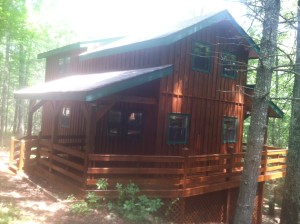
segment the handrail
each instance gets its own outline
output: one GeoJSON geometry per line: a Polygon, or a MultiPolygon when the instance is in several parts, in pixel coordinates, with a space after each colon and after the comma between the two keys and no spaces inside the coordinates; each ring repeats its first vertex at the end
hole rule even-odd
{"type": "MultiPolygon", "coordinates": [[[[114,183],[118,182],[125,183],[131,180],[143,186],[145,191],[153,190],[165,190],[164,186],[168,186],[168,190],[172,191],[172,196],[176,190],[179,196],[185,197],[212,191],[219,189],[226,189],[239,186],[240,177],[244,166],[244,153],[217,154],[207,155],[188,155],[188,152],[181,156],[158,156],[136,155],[112,155],[90,154],[88,157],[88,167],[86,184],[90,187],[96,184],[97,178],[108,178],[109,182],[114,183]]],[[[258,181],[263,181],[278,178],[285,174],[287,150],[273,147],[272,149],[263,151],[260,174],[258,181]]]]}

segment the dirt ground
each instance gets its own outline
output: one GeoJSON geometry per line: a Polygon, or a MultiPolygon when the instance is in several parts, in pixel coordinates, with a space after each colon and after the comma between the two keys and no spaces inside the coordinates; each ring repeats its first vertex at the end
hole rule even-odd
{"type": "MultiPolygon", "coordinates": [[[[0,224],[70,224],[68,223],[77,224],[87,224],[111,223],[109,224],[118,223],[125,223],[123,220],[105,210],[91,212],[87,215],[76,215],[71,213],[69,208],[70,202],[66,201],[66,197],[62,192],[58,192],[57,189],[50,188],[46,189],[40,186],[36,179],[32,184],[26,177],[22,177],[22,175],[16,175],[8,169],[8,154],[6,151],[0,150],[0,224]]],[[[268,224],[278,223],[278,219],[271,218],[267,216],[263,216],[263,223],[268,224]]]]}
{"type": "Polygon", "coordinates": [[[8,169],[8,153],[2,150],[0,152],[0,224],[70,224],[68,223],[77,224],[83,224],[90,223],[88,224],[101,223],[124,223],[122,220],[106,211],[93,211],[87,215],[76,215],[71,213],[69,209],[70,202],[66,201],[66,198],[59,198],[57,194],[52,198],[53,194],[49,190],[45,191],[37,185],[30,183],[26,178],[21,175],[16,175],[8,169]],[[48,193],[52,195],[51,197],[48,193]]]}

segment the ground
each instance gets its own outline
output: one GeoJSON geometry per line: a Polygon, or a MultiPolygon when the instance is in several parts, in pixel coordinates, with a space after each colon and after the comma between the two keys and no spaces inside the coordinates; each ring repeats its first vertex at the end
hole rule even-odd
{"type": "MultiPolygon", "coordinates": [[[[127,223],[120,218],[104,209],[97,211],[93,211],[87,215],[75,215],[70,212],[70,202],[66,200],[67,196],[54,187],[56,186],[40,187],[45,185],[41,184],[40,180],[36,180],[32,181],[28,179],[23,175],[16,175],[8,169],[8,154],[6,151],[0,150],[0,224],[66,224],[70,223],[75,224],[84,224],[88,223],[90,224],[107,223],[111,224],[115,223],[120,224],[127,223]]],[[[263,223],[268,224],[277,223],[274,218],[263,216],[263,223]]]]}
{"type": "Polygon", "coordinates": [[[52,188],[56,193],[51,192],[51,189],[44,189],[33,183],[24,176],[15,174],[8,169],[8,156],[6,151],[0,151],[0,224],[66,224],[70,223],[75,224],[83,224],[87,223],[92,224],[97,223],[125,223],[122,219],[110,214],[107,210],[93,211],[88,215],[76,215],[71,213],[69,208],[70,202],[63,198],[63,194],[58,195],[56,190],[52,188]]]}

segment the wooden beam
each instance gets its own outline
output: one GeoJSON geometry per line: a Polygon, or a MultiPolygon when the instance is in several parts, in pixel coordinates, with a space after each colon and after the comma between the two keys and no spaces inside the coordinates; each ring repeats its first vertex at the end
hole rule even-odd
{"type": "Polygon", "coordinates": [[[111,102],[106,106],[98,111],[97,110],[96,118],[95,122],[96,122],[104,116],[114,105],[116,101],[113,101],[111,102]]]}
{"type": "Polygon", "coordinates": [[[89,153],[93,153],[95,150],[95,143],[96,125],[96,105],[94,104],[90,104],[89,110],[88,112],[89,116],[87,117],[86,124],[86,140],[85,151],[88,156],[89,153]]]}
{"type": "Polygon", "coordinates": [[[118,96],[118,101],[123,102],[131,103],[142,104],[146,104],[155,105],[157,104],[157,100],[155,98],[145,97],[128,96],[118,96]]]}

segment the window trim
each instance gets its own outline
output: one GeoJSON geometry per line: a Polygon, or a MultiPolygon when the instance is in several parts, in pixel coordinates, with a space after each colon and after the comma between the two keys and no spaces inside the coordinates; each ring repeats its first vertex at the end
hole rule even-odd
{"type": "Polygon", "coordinates": [[[70,56],[66,56],[64,57],[60,57],[58,60],[58,70],[59,74],[63,74],[68,72],[71,64],[71,58],[70,56]]]}
{"type": "Polygon", "coordinates": [[[227,51],[223,51],[225,52],[221,52],[220,59],[220,69],[221,67],[220,72],[222,77],[224,77],[232,79],[236,79],[237,75],[237,71],[238,67],[237,62],[237,57],[236,53],[227,51]],[[229,75],[223,72],[223,69],[225,65],[223,61],[223,55],[228,55],[233,56],[235,57],[234,61],[235,65],[231,65],[235,67],[234,71],[233,69],[234,74],[233,75],[229,75]]]}
{"type": "Polygon", "coordinates": [[[222,142],[223,144],[230,143],[237,143],[238,139],[238,117],[224,116],[222,122],[222,142]],[[234,118],[235,122],[234,124],[235,126],[235,132],[234,139],[232,140],[225,139],[225,136],[227,132],[227,130],[225,134],[224,124],[225,120],[229,120],[229,119],[233,120],[234,118]]]}
{"type": "Polygon", "coordinates": [[[188,144],[189,140],[189,136],[190,122],[190,114],[178,113],[168,113],[167,120],[167,144],[171,145],[172,144],[188,144]],[[184,141],[174,141],[169,139],[170,137],[170,116],[172,116],[173,115],[184,116],[186,120],[186,132],[184,141]]]}
{"type": "Polygon", "coordinates": [[[194,71],[201,72],[207,74],[211,73],[213,59],[212,61],[213,49],[213,48],[210,44],[204,43],[200,41],[196,41],[193,43],[192,56],[192,68],[194,71]],[[206,69],[200,68],[195,65],[195,61],[197,57],[201,56],[196,54],[195,51],[196,45],[198,44],[209,48],[210,52],[211,53],[207,56],[203,56],[204,58],[208,58],[208,69],[206,69]]]}

